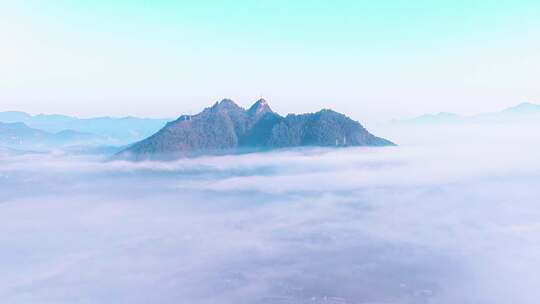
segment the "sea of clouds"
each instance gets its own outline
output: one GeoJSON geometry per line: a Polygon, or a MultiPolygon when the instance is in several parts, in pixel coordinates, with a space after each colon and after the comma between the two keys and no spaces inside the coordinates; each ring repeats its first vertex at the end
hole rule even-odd
{"type": "Polygon", "coordinates": [[[401,146],[387,148],[301,149],[242,155],[203,157],[167,162],[144,162],[110,161],[99,155],[72,155],[59,152],[38,154],[7,151],[0,153],[0,303],[135,303],[245,304],[268,303],[473,303],[477,304],[538,303],[540,279],[540,139],[537,131],[497,127],[469,128],[429,129],[429,134],[408,130],[380,130],[401,146]]]}

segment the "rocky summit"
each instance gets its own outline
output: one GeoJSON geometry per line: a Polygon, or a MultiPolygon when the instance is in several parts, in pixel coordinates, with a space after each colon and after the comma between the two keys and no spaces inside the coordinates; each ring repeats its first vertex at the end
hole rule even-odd
{"type": "Polygon", "coordinates": [[[369,132],[359,123],[342,114],[331,110],[325,109],[318,112],[298,115],[292,114],[283,117],[272,111],[266,100],[260,99],[247,110],[239,106],[230,99],[225,99],[205,109],[201,113],[194,115],[182,115],[177,120],[167,123],[163,128],[153,135],[135,144],[120,152],[117,156],[135,159],[143,159],[161,157],[177,157],[216,153],[228,153],[263,150],[278,148],[311,146],[334,147],[363,146],[390,146],[395,144],[387,140],[376,136],[369,132]]]}

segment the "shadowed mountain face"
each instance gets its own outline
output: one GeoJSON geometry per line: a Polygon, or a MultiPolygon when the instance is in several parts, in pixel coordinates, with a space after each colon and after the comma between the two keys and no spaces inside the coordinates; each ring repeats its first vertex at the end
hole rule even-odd
{"type": "Polygon", "coordinates": [[[118,154],[122,157],[132,157],[136,159],[151,158],[157,156],[187,156],[205,153],[218,153],[251,150],[308,146],[382,146],[395,145],[391,142],[375,136],[370,133],[359,123],[342,114],[329,110],[322,110],[316,113],[298,115],[290,114],[284,117],[272,111],[267,102],[263,98],[246,110],[236,105],[232,100],[224,99],[196,115],[190,116],[185,115],[168,124],[154,135],[133,145],[118,154]]]}

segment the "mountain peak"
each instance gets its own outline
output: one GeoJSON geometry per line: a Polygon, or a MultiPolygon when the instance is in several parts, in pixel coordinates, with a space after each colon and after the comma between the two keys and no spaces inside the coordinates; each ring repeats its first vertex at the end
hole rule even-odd
{"type": "Polygon", "coordinates": [[[265,113],[273,112],[265,99],[262,98],[258,100],[248,109],[248,111],[250,114],[258,116],[261,115],[265,113]]]}
{"type": "Polygon", "coordinates": [[[236,107],[236,103],[233,100],[226,98],[225,98],[219,102],[219,105],[235,105],[236,107]]]}
{"type": "Polygon", "coordinates": [[[261,99],[257,100],[255,104],[260,104],[267,105],[267,101],[263,98],[259,98],[261,99]]]}
{"type": "Polygon", "coordinates": [[[219,110],[224,109],[228,110],[233,109],[241,109],[241,107],[236,104],[233,100],[227,98],[215,103],[212,107],[212,109],[216,109],[219,110]]]}
{"type": "Polygon", "coordinates": [[[540,105],[528,102],[523,102],[516,106],[505,109],[503,112],[523,113],[536,112],[540,112],[540,105]]]}
{"type": "Polygon", "coordinates": [[[238,106],[233,100],[227,98],[217,102],[212,106],[206,109],[207,111],[212,112],[227,112],[225,113],[234,112],[245,111],[242,107],[238,106]]]}

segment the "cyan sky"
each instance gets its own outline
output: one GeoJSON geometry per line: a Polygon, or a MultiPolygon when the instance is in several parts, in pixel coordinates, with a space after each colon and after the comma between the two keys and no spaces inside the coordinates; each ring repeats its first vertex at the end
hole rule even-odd
{"type": "Polygon", "coordinates": [[[222,97],[229,97],[246,106],[263,95],[279,113],[313,111],[323,107],[329,107],[345,112],[358,119],[381,120],[414,115],[426,112],[451,111],[466,113],[497,109],[524,101],[540,102],[540,1],[446,1],[23,1],[0,4],[0,101],[0,110],[75,114],[81,116],[106,115],[130,115],[172,117],[184,112],[192,113],[222,97]]]}

